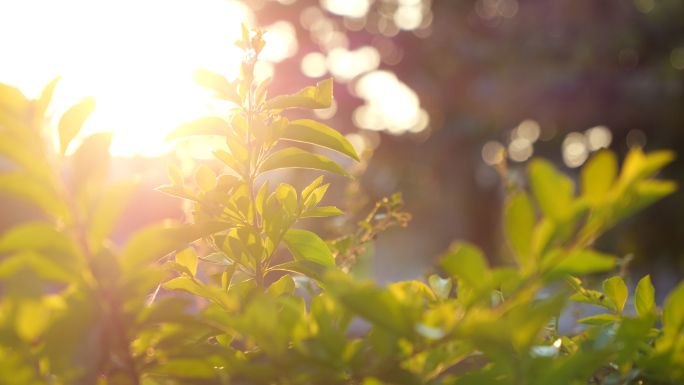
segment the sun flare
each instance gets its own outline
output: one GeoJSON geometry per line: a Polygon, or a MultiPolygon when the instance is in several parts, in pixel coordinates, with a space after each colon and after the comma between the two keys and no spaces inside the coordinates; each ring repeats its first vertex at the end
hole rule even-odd
{"type": "Polygon", "coordinates": [[[240,37],[240,23],[252,24],[253,12],[241,3],[219,0],[170,1],[166,0],[88,1],[54,1],[0,2],[0,51],[7,60],[0,61],[0,81],[17,86],[29,97],[37,97],[42,87],[55,77],[62,75],[53,103],[55,122],[66,109],[82,97],[91,96],[96,99],[97,108],[84,125],[82,135],[105,131],[115,132],[112,148],[113,154],[121,156],[141,155],[152,156],[168,151],[173,144],[163,144],[164,136],[181,123],[231,108],[210,97],[213,93],[192,83],[192,69],[202,68],[221,73],[230,80],[238,76],[242,52],[231,44],[240,37]]]}

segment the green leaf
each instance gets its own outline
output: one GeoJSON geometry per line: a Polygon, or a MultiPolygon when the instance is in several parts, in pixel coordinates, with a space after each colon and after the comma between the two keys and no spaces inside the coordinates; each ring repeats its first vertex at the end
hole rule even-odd
{"type": "Polygon", "coordinates": [[[80,267],[84,259],[79,247],[69,238],[65,235],[57,230],[52,224],[46,223],[28,223],[16,226],[6,231],[0,239],[0,254],[7,254],[27,250],[31,250],[51,258],[64,266],[75,267],[80,267]]]}
{"type": "Polygon", "coordinates": [[[231,154],[223,150],[216,150],[211,153],[239,175],[242,175],[244,170],[242,166],[235,157],[231,154]]]}
{"type": "Polygon", "coordinates": [[[23,172],[15,172],[0,175],[0,194],[7,194],[13,197],[36,206],[55,218],[59,218],[70,224],[71,219],[71,212],[61,196],[58,195],[50,186],[34,177],[23,172]]]}
{"type": "Polygon", "coordinates": [[[182,124],[168,134],[165,138],[164,143],[174,140],[188,138],[198,136],[226,136],[230,134],[230,128],[228,124],[224,119],[216,117],[204,117],[193,121],[182,124]]]}
{"type": "Polygon", "coordinates": [[[44,117],[51,102],[54,92],[54,90],[58,82],[62,78],[59,76],[54,79],[47,85],[43,89],[39,98],[36,102],[36,108],[35,115],[40,118],[44,117]]]}
{"type": "Polygon", "coordinates": [[[264,103],[263,109],[282,109],[293,108],[318,109],[329,108],[332,102],[333,82],[332,78],[317,83],[315,87],[309,86],[292,95],[284,95],[278,96],[264,103]]]}
{"type": "Polygon", "coordinates": [[[169,180],[171,181],[173,185],[178,186],[183,186],[184,184],[184,179],[183,175],[178,166],[170,162],[169,162],[167,166],[168,176],[169,180]]]}
{"type": "Polygon", "coordinates": [[[224,253],[216,252],[218,253],[213,253],[205,257],[201,257],[202,260],[208,262],[225,265],[230,265],[234,263],[223,254],[224,253]]]}
{"type": "Polygon", "coordinates": [[[166,282],[161,286],[167,290],[174,291],[182,293],[191,294],[204,297],[211,297],[211,295],[205,287],[197,283],[191,279],[186,277],[179,277],[166,282]]]}
{"type": "Polygon", "coordinates": [[[50,311],[39,299],[24,299],[18,303],[18,305],[15,322],[15,329],[19,337],[26,341],[32,342],[42,335],[49,324],[50,320],[50,311]]]}
{"type": "Polygon", "coordinates": [[[217,92],[218,94],[213,96],[214,97],[229,101],[241,106],[243,102],[242,99],[237,92],[232,84],[222,75],[203,69],[194,70],[194,82],[199,85],[217,92]]]}
{"type": "Polygon", "coordinates": [[[573,206],[574,184],[567,176],[557,171],[552,164],[547,161],[539,159],[533,159],[529,165],[529,173],[531,188],[542,212],[547,216],[558,222],[563,222],[571,218],[573,214],[573,206]]]}
{"type": "Polygon", "coordinates": [[[534,264],[531,253],[531,246],[536,220],[536,215],[531,202],[526,193],[517,193],[509,200],[505,210],[504,216],[506,233],[508,239],[512,247],[515,252],[522,267],[528,268],[534,264]]]}
{"type": "Polygon", "coordinates": [[[301,261],[294,261],[270,267],[267,271],[286,271],[298,273],[305,275],[318,281],[322,280],[329,268],[316,262],[303,260],[301,261]]]}
{"type": "Polygon", "coordinates": [[[297,194],[295,189],[291,186],[287,184],[283,183],[276,188],[276,197],[282,205],[289,216],[292,217],[294,216],[297,210],[297,194]]]}
{"type": "Polygon", "coordinates": [[[148,227],[140,231],[133,235],[124,248],[121,259],[122,268],[129,272],[153,262],[179,249],[184,248],[189,244],[199,239],[235,227],[231,224],[223,222],[199,222],[191,225],[175,227],[168,227],[157,225],[148,227]]]}
{"type": "Polygon", "coordinates": [[[309,261],[318,263],[325,266],[335,266],[335,261],[332,253],[323,240],[315,234],[309,231],[303,230],[298,230],[290,229],[283,238],[283,241],[294,257],[295,261],[309,261]]]}
{"type": "Polygon", "coordinates": [[[663,309],[662,322],[664,331],[669,335],[675,336],[679,334],[684,327],[684,306],[681,305],[684,304],[684,282],[681,282],[675,289],[670,292],[665,301],[663,309]]]}
{"type": "Polygon", "coordinates": [[[622,313],[626,301],[628,296],[628,290],[622,278],[618,276],[616,276],[608,279],[603,282],[603,290],[606,296],[613,301],[617,308],[618,313],[622,313]]]}
{"type": "Polygon", "coordinates": [[[260,83],[257,88],[255,92],[255,103],[257,106],[263,103],[266,93],[266,88],[271,81],[272,77],[270,76],[269,76],[260,83]]]}
{"type": "Polygon", "coordinates": [[[461,279],[470,285],[477,288],[482,288],[486,285],[491,275],[485,258],[481,250],[475,246],[471,244],[463,242],[456,242],[450,248],[446,255],[442,257],[440,265],[446,272],[461,279]]]}
{"type": "Polygon", "coordinates": [[[182,186],[176,185],[166,185],[155,188],[156,191],[172,196],[180,198],[185,199],[191,200],[200,203],[205,203],[196,196],[191,190],[182,186]]]}
{"type": "Polygon", "coordinates": [[[278,281],[274,283],[268,288],[267,292],[275,297],[285,294],[289,295],[293,293],[295,289],[295,283],[293,279],[290,275],[285,275],[278,280],[278,281]]]}
{"type": "Polygon", "coordinates": [[[232,280],[233,277],[237,268],[237,263],[233,263],[226,267],[226,268],[222,274],[221,279],[222,289],[227,291],[231,284],[232,280]]]}
{"type": "Polygon", "coordinates": [[[359,158],[350,142],[346,139],[337,131],[321,123],[311,120],[298,120],[289,123],[282,134],[281,139],[307,143],[316,145],[334,150],[350,157],[355,160],[359,161],[359,158]]]}
{"type": "Polygon", "coordinates": [[[306,202],[309,198],[310,196],[322,182],[324,176],[320,176],[302,191],[301,196],[301,201],[299,202],[306,202]]]}
{"type": "Polygon", "coordinates": [[[309,210],[305,212],[301,215],[301,218],[318,217],[327,217],[345,214],[344,212],[337,208],[332,206],[325,207],[320,207],[309,210]]]}
{"type": "Polygon", "coordinates": [[[595,154],[586,164],[582,169],[581,174],[581,185],[583,194],[593,205],[597,205],[603,202],[614,182],[617,174],[617,157],[612,151],[606,150],[602,150],[595,154]]]}
{"type": "Polygon", "coordinates": [[[198,257],[194,248],[195,247],[189,247],[185,249],[176,253],[175,259],[177,263],[183,266],[187,267],[190,272],[192,277],[195,277],[197,272],[198,257]]]}
{"type": "Polygon", "coordinates": [[[217,184],[217,178],[215,173],[211,169],[204,165],[200,165],[195,174],[195,179],[202,192],[206,194],[207,192],[212,190],[216,188],[217,184]]]}
{"type": "Polygon", "coordinates": [[[65,154],[69,145],[73,139],[77,136],[86,120],[95,109],[95,101],[91,96],[83,99],[78,103],[67,110],[60,118],[58,124],[58,129],[60,149],[60,153],[63,155],[65,154]]]}
{"type": "Polygon", "coordinates": [[[113,132],[99,132],[86,137],[74,153],[73,158],[73,167],[74,171],[73,184],[78,189],[84,188],[91,189],[93,184],[100,187],[104,182],[109,170],[110,155],[109,151],[112,142],[113,132]]]}
{"type": "Polygon", "coordinates": [[[78,282],[82,280],[79,275],[80,271],[78,272],[69,271],[58,261],[51,259],[32,250],[25,250],[4,259],[0,262],[0,280],[16,277],[19,272],[24,269],[28,269],[36,273],[42,280],[63,283],[69,283],[78,282]]]}
{"type": "Polygon", "coordinates": [[[589,325],[603,325],[614,322],[620,321],[621,319],[620,317],[612,314],[599,314],[601,315],[592,316],[581,319],[577,321],[577,323],[589,325]]]}
{"type": "Polygon", "coordinates": [[[655,290],[650,279],[650,275],[647,275],[638,282],[635,293],[635,308],[637,313],[640,318],[645,318],[652,317],[655,313],[655,290]]]}
{"type": "Polygon", "coordinates": [[[91,246],[91,251],[97,252],[101,246],[102,241],[106,239],[114,229],[129,202],[135,193],[139,185],[139,179],[120,181],[107,186],[92,215],[88,232],[88,238],[91,246]]]}
{"type": "Polygon", "coordinates": [[[451,279],[444,279],[436,275],[431,275],[429,278],[429,283],[431,288],[435,294],[440,300],[444,300],[448,298],[452,288],[452,283],[451,279]]]}
{"type": "Polygon", "coordinates": [[[289,148],[276,152],[266,159],[259,169],[260,173],[283,168],[299,168],[314,169],[336,173],[351,178],[351,175],[344,170],[344,168],[337,163],[321,155],[314,154],[297,148],[289,148]]]}
{"type": "Polygon", "coordinates": [[[616,266],[616,258],[612,256],[600,253],[592,250],[581,249],[572,252],[549,269],[542,277],[546,282],[562,278],[567,274],[575,276],[580,275],[599,273],[610,271],[616,266]]]}
{"type": "Polygon", "coordinates": [[[257,194],[255,199],[255,203],[257,211],[260,215],[264,215],[267,209],[266,207],[266,201],[268,193],[269,186],[269,182],[267,179],[266,181],[259,190],[257,194]]]}

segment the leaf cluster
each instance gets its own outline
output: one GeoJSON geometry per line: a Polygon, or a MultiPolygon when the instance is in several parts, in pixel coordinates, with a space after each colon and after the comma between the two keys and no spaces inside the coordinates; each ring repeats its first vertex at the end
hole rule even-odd
{"type": "Polygon", "coordinates": [[[637,149],[630,152],[620,169],[613,152],[598,152],[582,170],[578,195],[573,181],[544,160],[532,160],[528,169],[529,191],[517,188],[507,200],[503,224],[515,264],[492,267],[477,246],[458,241],[439,258],[440,273],[421,281],[404,281],[383,287],[354,278],[349,272],[358,257],[368,254],[372,239],[391,225],[405,226],[410,216],[402,211],[403,201],[399,193],[377,204],[354,232],[327,243],[314,233],[295,226],[302,219],[343,214],[337,207],[319,205],[329,186],[318,178],[300,192],[288,184],[256,184],[260,175],[282,168],[309,168],[349,176],[341,166],[324,156],[282,144],[295,141],[329,149],[359,160],[352,146],[336,130],[311,120],[288,121],[281,113],[288,108],[326,108],[333,98],[330,79],[291,95],[266,98],[267,81],[254,85],[253,68],[264,45],[261,31],[245,31],[237,45],[245,51],[241,77],[233,82],[208,71],[197,71],[197,82],[236,105],[231,121],[209,116],[180,126],[169,134],[167,141],[205,135],[226,137],[226,148],[213,151],[227,172],[219,175],[207,166],[198,167],[190,184],[177,165],[168,164],[170,184],[157,190],[192,202],[192,224],[148,227],[136,232],[120,249],[107,241],[126,203],[134,198],[137,180],[105,184],[111,134],[95,134],[86,138],[70,156],[69,149],[95,104],[87,98],[68,110],[58,123],[59,157],[43,144],[40,128],[57,79],[48,85],[38,100],[28,100],[16,89],[0,84],[0,154],[14,163],[17,170],[0,175],[0,192],[38,207],[45,220],[17,225],[0,237],[0,383],[7,384],[444,384],[679,384],[684,380],[684,283],[669,293],[662,308],[655,304],[655,290],[649,276],[640,280],[631,294],[623,275],[605,279],[600,290],[585,284],[593,275],[608,273],[626,262],[592,248],[594,240],[617,222],[674,191],[675,184],[654,177],[674,156],[666,151],[645,154],[637,149]],[[569,300],[603,312],[576,321],[587,328],[575,335],[560,334],[559,318],[569,300]],[[369,329],[360,335],[352,330],[353,321],[362,319],[369,329]],[[275,254],[287,249],[292,261],[276,264],[275,254]],[[273,271],[289,273],[272,282],[264,277],[273,271]]]}

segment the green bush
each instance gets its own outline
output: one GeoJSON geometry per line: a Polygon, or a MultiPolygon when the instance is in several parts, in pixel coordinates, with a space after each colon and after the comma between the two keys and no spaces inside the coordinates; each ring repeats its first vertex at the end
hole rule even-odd
{"type": "Polygon", "coordinates": [[[176,128],[167,141],[205,134],[224,136],[229,151],[217,150],[212,153],[233,171],[218,176],[208,167],[200,166],[193,177],[199,190],[188,187],[178,167],[169,163],[170,184],[157,190],[192,202],[192,225],[151,226],[135,233],[120,250],[106,240],[138,185],[136,179],[105,184],[111,132],[89,135],[69,158],[64,155],[95,104],[88,98],[69,109],[58,122],[59,154],[54,154],[39,130],[57,80],[47,86],[38,100],[27,100],[18,90],[0,84],[0,153],[14,163],[17,170],[0,175],[0,191],[39,208],[45,219],[15,226],[0,237],[0,383],[5,384],[451,384],[684,384],[684,283],[669,293],[662,309],[656,305],[650,277],[643,278],[630,295],[625,279],[626,261],[591,249],[595,239],[622,219],[674,191],[675,185],[652,177],[673,158],[673,153],[630,151],[619,172],[616,156],[607,150],[597,153],[582,170],[578,196],[573,181],[540,158],[529,162],[529,191],[512,185],[502,221],[515,264],[491,268],[478,247],[457,241],[440,259],[441,275],[430,275],[428,282],[408,281],[382,287],[352,278],[355,261],[375,235],[389,226],[407,224],[399,194],[380,202],[354,232],[327,243],[310,231],[293,228],[302,219],[343,214],[338,208],[318,206],[328,186],[319,177],[301,192],[286,183],[274,186],[256,184],[257,176],[280,168],[308,168],[350,176],[343,167],[323,156],[292,147],[283,147],[283,142],[302,142],[331,149],[358,161],[359,157],[343,136],[315,120],[289,121],[279,114],[287,108],[327,108],[332,100],[332,80],[326,80],[293,94],[266,99],[268,80],[253,88],[253,69],[264,43],[259,32],[245,31],[238,45],[246,51],[241,78],[234,82],[207,71],[197,71],[197,82],[237,105],[231,122],[209,116],[176,128]],[[568,300],[596,307],[602,312],[576,321],[588,327],[576,335],[560,335],[558,320],[568,300]],[[620,274],[604,280],[600,291],[586,288],[579,279],[618,269],[620,274]],[[361,318],[370,330],[360,337],[349,334],[350,323],[361,318]],[[292,261],[275,265],[274,256],[281,242],[292,255],[292,261]],[[293,272],[305,278],[284,275],[269,286],[263,278],[271,271],[293,272]],[[200,256],[192,245],[196,241],[212,251],[200,256]],[[191,295],[157,295],[161,291],[174,291],[191,295]]]}

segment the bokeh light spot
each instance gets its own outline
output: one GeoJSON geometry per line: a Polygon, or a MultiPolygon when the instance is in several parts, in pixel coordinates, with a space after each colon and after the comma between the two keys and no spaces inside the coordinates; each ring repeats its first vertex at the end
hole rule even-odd
{"type": "Polygon", "coordinates": [[[644,131],[637,129],[633,129],[628,132],[626,139],[627,146],[631,149],[632,148],[642,148],[646,145],[647,137],[644,131]]]}
{"type": "Polygon", "coordinates": [[[540,133],[540,127],[538,123],[534,120],[529,119],[525,120],[519,124],[515,131],[517,136],[521,138],[527,139],[530,143],[534,143],[538,140],[540,133]]]}
{"type": "Polygon", "coordinates": [[[317,118],[325,120],[332,118],[336,114],[338,107],[337,101],[333,99],[330,108],[312,110],[314,114],[317,118]]]}
{"type": "Polygon", "coordinates": [[[485,163],[491,166],[497,165],[503,162],[505,154],[505,149],[503,145],[497,141],[489,141],[483,146],[482,151],[482,157],[485,163]]]}
{"type": "Polygon", "coordinates": [[[607,127],[603,126],[597,126],[587,130],[584,135],[584,139],[586,144],[590,151],[595,151],[602,148],[607,148],[611,143],[612,139],[612,135],[610,131],[607,127]]]}
{"type": "Polygon", "coordinates": [[[684,48],[676,48],[672,50],[670,57],[671,63],[672,65],[675,69],[680,70],[684,69],[684,48]]]}
{"type": "Polygon", "coordinates": [[[319,52],[313,52],[306,55],[302,58],[301,65],[301,69],[303,74],[308,77],[315,78],[324,76],[327,72],[326,61],[325,55],[319,52]]]}
{"type": "Polygon", "coordinates": [[[635,5],[638,10],[643,13],[647,13],[654,9],[655,4],[655,0],[635,0],[635,5]]]}
{"type": "Polygon", "coordinates": [[[343,16],[348,16],[354,18],[360,18],[364,16],[368,13],[371,3],[369,0],[321,0],[322,7],[332,13],[343,16]]]}
{"type": "Polygon", "coordinates": [[[618,56],[618,60],[619,64],[622,68],[626,70],[630,70],[637,66],[639,60],[639,56],[637,52],[633,49],[629,48],[625,48],[620,51],[618,56]]]}
{"type": "Polygon", "coordinates": [[[565,138],[562,145],[562,156],[565,164],[570,168],[575,168],[580,166],[585,162],[588,157],[589,153],[588,149],[584,141],[584,135],[577,132],[571,132],[565,138]]]}

